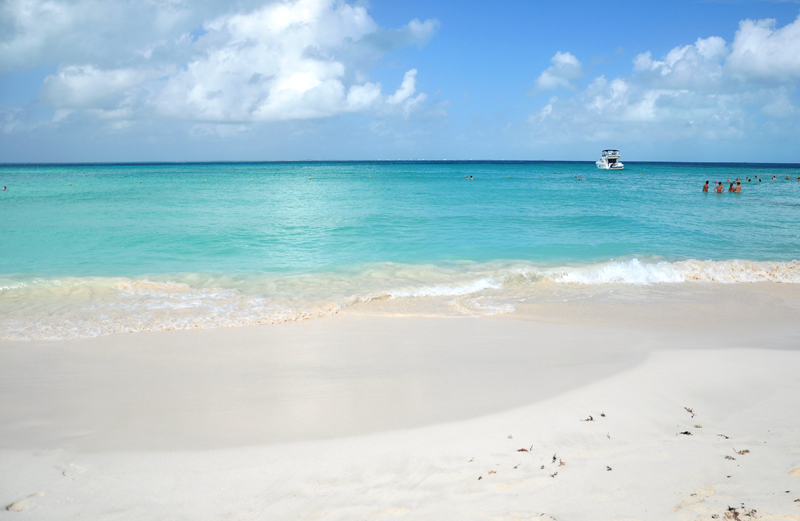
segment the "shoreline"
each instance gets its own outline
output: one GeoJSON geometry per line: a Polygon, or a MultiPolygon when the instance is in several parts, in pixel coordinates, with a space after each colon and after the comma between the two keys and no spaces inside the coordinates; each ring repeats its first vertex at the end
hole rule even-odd
{"type": "MultiPolygon", "coordinates": [[[[401,316],[491,316],[507,314],[539,321],[539,315],[568,316],[570,306],[583,313],[596,314],[579,303],[586,300],[604,307],[615,303],[626,307],[634,301],[667,307],[679,300],[708,308],[708,303],[723,293],[737,299],[753,296],[758,299],[795,299],[800,293],[800,261],[782,262],[718,261],[643,262],[635,259],[579,266],[546,269],[529,264],[499,263],[454,265],[450,266],[382,264],[347,273],[307,274],[302,276],[194,274],[164,275],[134,279],[126,277],[75,277],[27,280],[7,278],[0,281],[0,342],[24,340],[62,340],[141,332],[259,326],[318,319],[344,313],[401,316]]],[[[758,314],[758,308],[740,308],[758,314]]]]}

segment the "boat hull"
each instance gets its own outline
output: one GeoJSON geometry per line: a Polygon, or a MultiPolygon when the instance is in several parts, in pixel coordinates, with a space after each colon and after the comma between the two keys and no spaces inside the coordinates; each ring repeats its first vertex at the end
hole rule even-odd
{"type": "Polygon", "coordinates": [[[608,170],[623,170],[624,166],[622,163],[618,162],[611,164],[606,163],[603,161],[597,161],[596,164],[599,169],[608,170]]]}

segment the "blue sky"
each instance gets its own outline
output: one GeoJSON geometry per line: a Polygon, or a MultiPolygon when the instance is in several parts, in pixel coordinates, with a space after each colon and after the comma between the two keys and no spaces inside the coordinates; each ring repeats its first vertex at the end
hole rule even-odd
{"type": "Polygon", "coordinates": [[[279,2],[253,0],[189,2],[182,0],[0,0],[0,162],[364,159],[495,159],[592,160],[604,148],[620,148],[626,160],[800,162],[800,3],[759,1],[589,2],[460,2],[291,0],[279,2]]]}

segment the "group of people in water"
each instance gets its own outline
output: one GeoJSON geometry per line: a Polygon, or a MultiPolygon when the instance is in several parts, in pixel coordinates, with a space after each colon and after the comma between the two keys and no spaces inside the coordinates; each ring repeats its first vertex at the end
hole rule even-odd
{"type": "MultiPolygon", "coordinates": [[[[735,187],[733,182],[731,182],[727,192],[740,193],[742,188],[740,182],[737,178],[735,187]]],[[[726,191],[721,181],[714,187],[714,193],[722,193],[726,191]]],[[[709,192],[709,181],[707,180],[702,189],[703,192],[709,192]]]]}
{"type": "MultiPolygon", "coordinates": [[[[730,184],[726,192],[737,193],[741,193],[742,186],[738,177],[733,182],[729,179],[726,181],[730,184]]],[[[726,191],[721,181],[714,181],[718,183],[714,188],[714,193],[722,193],[726,191]]],[[[762,182],[762,179],[756,174],[752,180],[749,176],[745,178],[746,182],[762,182]]],[[[709,181],[707,180],[703,186],[702,191],[705,192],[709,192],[709,181]]],[[[790,176],[787,174],[785,178],[787,180],[791,180],[790,176]]],[[[771,181],[777,181],[777,177],[773,176],[771,181]]],[[[798,176],[796,181],[800,182],[800,176],[798,176]]]]}

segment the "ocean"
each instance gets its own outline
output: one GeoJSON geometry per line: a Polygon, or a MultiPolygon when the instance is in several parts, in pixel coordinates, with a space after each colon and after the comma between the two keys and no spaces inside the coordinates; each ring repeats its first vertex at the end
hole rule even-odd
{"type": "Polygon", "coordinates": [[[385,299],[413,302],[437,298],[458,313],[514,313],[517,302],[544,297],[548,288],[713,283],[800,282],[800,165],[627,163],[623,173],[598,170],[592,162],[528,162],[388,161],[162,164],[0,165],[0,219],[0,340],[60,339],[152,330],[236,326],[325,317],[349,306],[385,299]],[[701,193],[703,183],[738,179],[743,183],[742,193],[701,193]]]}

